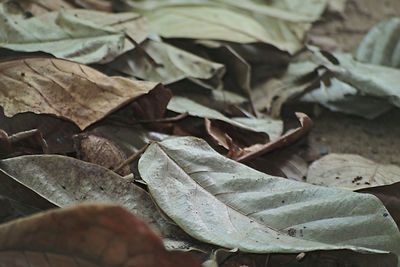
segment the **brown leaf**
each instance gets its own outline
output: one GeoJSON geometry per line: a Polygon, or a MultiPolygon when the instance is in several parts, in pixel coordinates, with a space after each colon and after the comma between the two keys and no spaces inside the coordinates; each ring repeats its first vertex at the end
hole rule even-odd
{"type": "Polygon", "coordinates": [[[43,138],[42,133],[38,129],[34,129],[17,133],[10,136],[4,131],[0,128],[0,156],[15,156],[24,154],[37,153],[48,153],[48,147],[46,142],[43,138]]]}
{"type": "Polygon", "coordinates": [[[234,154],[230,154],[230,157],[235,160],[241,162],[245,162],[250,160],[270,151],[283,147],[287,146],[293,143],[302,137],[310,131],[312,127],[313,123],[311,119],[305,114],[300,112],[295,113],[302,126],[295,129],[291,129],[282,136],[277,139],[263,145],[257,144],[238,151],[238,152],[234,154]]]}
{"type": "Polygon", "coordinates": [[[38,129],[42,134],[48,146],[48,153],[61,153],[61,154],[73,152],[73,148],[72,135],[76,134],[80,131],[78,127],[71,122],[60,119],[50,115],[27,113],[21,113],[16,115],[11,118],[5,117],[0,106],[0,124],[3,130],[7,132],[10,135],[16,134],[34,129],[38,129]]]}
{"type": "Polygon", "coordinates": [[[161,239],[141,220],[119,206],[87,204],[70,208],[48,211],[0,226],[0,265],[5,266],[115,266],[143,266],[154,267],[163,266],[167,267],[200,266],[191,254],[179,252],[168,252],[164,247],[161,239]]]}
{"type": "MultiPolygon", "coordinates": [[[[113,170],[123,162],[127,159],[124,153],[118,145],[111,141],[105,138],[84,133],[79,135],[75,135],[74,138],[75,146],[78,158],[84,161],[93,163],[104,167],[113,170]]],[[[131,172],[129,166],[125,166],[125,167],[116,172],[122,176],[128,175],[131,172]]]]}
{"type": "Polygon", "coordinates": [[[222,121],[216,120],[210,120],[205,117],[205,127],[207,132],[216,144],[220,145],[228,149],[230,148],[230,143],[234,142],[234,145],[240,149],[244,149],[255,144],[264,144],[270,141],[268,134],[263,132],[259,132],[251,131],[237,127],[222,121]]]}
{"type": "Polygon", "coordinates": [[[134,81],[121,77],[109,77],[85,65],[64,60],[47,58],[28,58],[3,62],[0,63],[0,88],[0,104],[4,109],[4,114],[9,117],[22,112],[28,112],[53,114],[71,121],[83,129],[140,96],[146,94],[156,87],[157,83],[142,81],[134,81]]]}

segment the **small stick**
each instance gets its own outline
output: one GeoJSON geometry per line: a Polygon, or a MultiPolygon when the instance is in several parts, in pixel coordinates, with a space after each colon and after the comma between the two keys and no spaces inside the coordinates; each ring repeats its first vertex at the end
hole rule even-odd
{"type": "Polygon", "coordinates": [[[138,151],[132,155],[118,166],[115,170],[112,171],[117,172],[119,171],[127,165],[128,165],[134,161],[146,150],[149,145],[153,143],[154,142],[149,142],[151,143],[148,143],[138,151]]]}

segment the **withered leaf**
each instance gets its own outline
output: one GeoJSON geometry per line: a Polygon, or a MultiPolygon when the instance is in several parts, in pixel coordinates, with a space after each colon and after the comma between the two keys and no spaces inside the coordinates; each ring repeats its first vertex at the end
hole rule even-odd
{"type": "Polygon", "coordinates": [[[352,154],[337,154],[333,153],[325,156],[316,161],[311,164],[307,176],[307,182],[323,186],[345,188],[354,190],[358,189],[392,184],[400,181],[400,167],[395,165],[385,165],[373,162],[373,161],[358,155],[352,154]]]}
{"type": "Polygon", "coordinates": [[[272,141],[265,144],[258,144],[248,147],[244,149],[237,149],[237,146],[231,142],[231,145],[229,157],[237,161],[241,162],[245,162],[250,160],[270,151],[289,145],[293,143],[302,137],[310,131],[313,125],[312,120],[305,114],[300,112],[296,112],[296,115],[299,120],[302,126],[288,131],[286,133],[277,139],[272,141]]]}
{"type": "MultiPolygon", "coordinates": [[[[84,133],[82,134],[74,136],[75,148],[79,159],[99,165],[109,169],[113,170],[123,162],[127,157],[118,145],[111,141],[105,138],[94,135],[84,133]]],[[[119,171],[117,173],[123,176],[127,175],[131,172],[129,166],[126,166],[119,171]]]]}
{"type": "Polygon", "coordinates": [[[71,121],[83,129],[138,97],[147,93],[157,87],[157,83],[142,81],[134,81],[121,77],[109,77],[85,65],[64,60],[48,58],[28,58],[16,60],[0,62],[0,104],[4,109],[4,114],[9,117],[19,113],[26,112],[53,114],[71,121]]]}
{"type": "Polygon", "coordinates": [[[70,208],[54,210],[45,212],[0,226],[0,265],[5,266],[46,266],[141,266],[154,267],[163,266],[167,267],[200,266],[192,254],[181,252],[168,252],[164,247],[160,238],[141,220],[119,206],[100,204],[87,204],[70,208]]]}

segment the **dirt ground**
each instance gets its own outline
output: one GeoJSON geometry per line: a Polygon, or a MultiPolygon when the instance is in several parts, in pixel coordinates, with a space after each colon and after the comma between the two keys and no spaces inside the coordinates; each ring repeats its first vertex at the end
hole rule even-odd
{"type": "MultiPolygon", "coordinates": [[[[314,122],[314,127],[307,139],[300,144],[300,153],[308,162],[329,153],[354,153],[384,164],[395,164],[400,165],[400,109],[395,108],[373,120],[364,119],[356,116],[332,112],[319,106],[316,113],[315,104],[300,104],[295,106],[285,106],[283,112],[283,117],[288,119],[288,128],[294,127],[298,124],[294,121],[293,111],[302,111],[311,116],[314,122]]],[[[336,49],[352,52],[356,49],[359,43],[370,28],[383,19],[395,16],[400,16],[400,0],[347,0],[344,13],[337,13],[327,12],[320,23],[315,24],[309,35],[313,36],[328,37],[330,44],[334,43],[336,49]]]]}

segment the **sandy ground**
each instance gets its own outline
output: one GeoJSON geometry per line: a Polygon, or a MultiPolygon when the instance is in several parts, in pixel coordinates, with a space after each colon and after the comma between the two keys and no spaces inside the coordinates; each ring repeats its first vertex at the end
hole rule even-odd
{"type": "MultiPolygon", "coordinates": [[[[300,148],[299,154],[310,161],[329,153],[354,153],[384,164],[395,164],[400,165],[400,109],[394,108],[390,111],[373,120],[369,120],[350,115],[332,112],[319,106],[319,112],[315,112],[315,105],[300,104],[295,106],[286,106],[283,110],[283,118],[290,117],[288,124],[289,128],[296,125],[292,115],[294,111],[302,111],[310,115],[315,123],[312,131],[307,138],[298,144],[300,148]]],[[[400,0],[385,0],[381,1],[371,0],[347,0],[345,13],[325,13],[322,21],[314,25],[310,35],[329,37],[335,44],[337,49],[345,51],[354,51],[365,34],[372,26],[383,19],[395,16],[400,16],[400,0]]]]}

